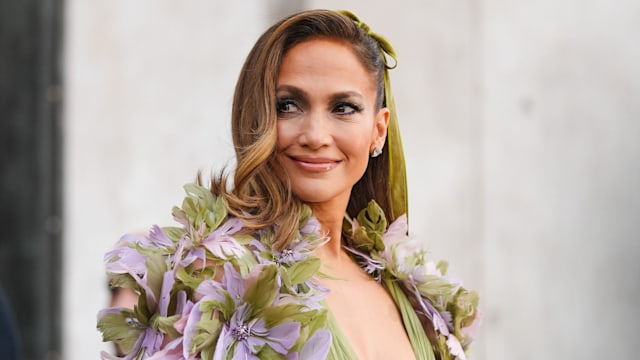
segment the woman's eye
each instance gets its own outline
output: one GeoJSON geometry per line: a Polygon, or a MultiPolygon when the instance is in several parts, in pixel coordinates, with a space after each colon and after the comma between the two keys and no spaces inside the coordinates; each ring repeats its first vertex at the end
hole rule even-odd
{"type": "Polygon", "coordinates": [[[277,106],[277,112],[280,113],[292,113],[298,111],[299,109],[295,102],[292,100],[281,100],[283,101],[278,101],[277,106]]]}
{"type": "Polygon", "coordinates": [[[334,108],[334,112],[340,115],[350,115],[361,112],[361,107],[351,103],[340,103],[334,108]]]}

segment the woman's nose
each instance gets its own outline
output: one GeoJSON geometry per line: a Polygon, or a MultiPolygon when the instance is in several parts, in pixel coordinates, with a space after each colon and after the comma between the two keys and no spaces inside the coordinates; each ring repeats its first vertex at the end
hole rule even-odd
{"type": "Polygon", "coordinates": [[[315,149],[328,145],[332,142],[332,137],[330,120],[323,114],[311,112],[307,115],[301,123],[301,126],[298,139],[300,145],[315,149]]]}

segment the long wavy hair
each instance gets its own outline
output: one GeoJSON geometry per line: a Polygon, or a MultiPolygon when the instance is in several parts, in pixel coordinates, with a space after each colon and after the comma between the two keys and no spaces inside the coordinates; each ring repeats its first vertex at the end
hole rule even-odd
{"type": "MultiPolygon", "coordinates": [[[[282,60],[288,50],[300,43],[315,38],[329,38],[350,44],[362,64],[370,73],[377,85],[377,109],[384,107],[384,83],[383,79],[384,63],[378,43],[348,17],[336,12],[327,10],[309,10],[292,15],[271,26],[258,40],[250,52],[242,68],[236,85],[232,108],[232,134],[236,157],[236,166],[231,184],[229,174],[221,173],[211,181],[211,191],[225,199],[231,214],[242,219],[248,230],[256,230],[277,224],[274,247],[280,250],[287,247],[296,238],[299,225],[302,203],[291,191],[288,180],[277,175],[284,173],[276,158],[277,129],[276,86],[282,60]]],[[[394,220],[390,198],[388,149],[386,145],[381,155],[371,159],[363,176],[353,187],[346,212],[353,217],[373,199],[382,207],[390,220],[394,220]]]]}

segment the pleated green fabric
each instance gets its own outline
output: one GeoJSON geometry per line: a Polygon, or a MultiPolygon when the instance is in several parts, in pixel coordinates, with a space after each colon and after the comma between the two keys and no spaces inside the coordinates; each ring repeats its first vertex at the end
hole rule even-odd
{"type": "MultiPolygon", "coordinates": [[[[390,279],[384,279],[384,283],[401,314],[402,319],[417,360],[435,360],[434,352],[418,317],[405,294],[400,287],[397,282],[390,279]]],[[[332,344],[327,359],[330,360],[354,360],[359,358],[349,343],[346,337],[339,327],[329,308],[326,328],[332,333],[332,344]]]]}
{"type": "Polygon", "coordinates": [[[403,320],[404,325],[414,350],[417,360],[435,360],[435,355],[430,342],[415,311],[406,295],[402,290],[397,282],[389,279],[382,280],[390,293],[400,312],[403,320]]]}

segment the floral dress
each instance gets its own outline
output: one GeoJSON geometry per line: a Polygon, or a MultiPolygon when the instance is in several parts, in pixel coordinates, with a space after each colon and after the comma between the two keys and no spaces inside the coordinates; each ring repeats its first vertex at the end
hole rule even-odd
{"type": "MultiPolygon", "coordinates": [[[[115,342],[127,355],[121,358],[102,352],[103,359],[344,359],[357,359],[356,355],[325,305],[324,298],[327,291],[315,281],[321,274],[321,260],[313,255],[313,250],[328,240],[320,232],[320,226],[308,207],[303,207],[297,238],[289,248],[279,251],[271,248],[276,231],[267,228],[248,235],[240,220],[229,215],[223,200],[195,183],[184,186],[187,193],[181,207],[174,207],[173,216],[180,226],[166,227],[153,226],[147,236],[124,235],[116,248],[105,255],[105,263],[111,286],[133,288],[140,296],[135,308],[107,308],[99,311],[97,328],[103,333],[103,340],[115,342]]],[[[373,201],[354,219],[345,219],[345,236],[349,239],[347,249],[361,266],[387,289],[398,308],[417,359],[465,359],[467,349],[480,318],[477,295],[445,275],[446,263],[426,262],[424,250],[406,236],[406,218],[402,216],[389,226],[380,207],[373,201]]]]}

